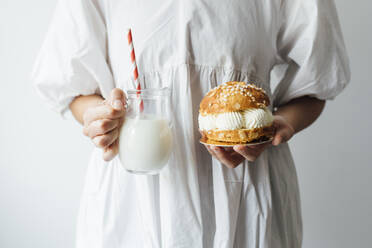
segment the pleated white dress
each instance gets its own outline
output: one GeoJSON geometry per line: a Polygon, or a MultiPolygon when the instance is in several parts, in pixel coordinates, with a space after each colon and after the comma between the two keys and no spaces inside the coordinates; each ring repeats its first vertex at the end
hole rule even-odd
{"type": "Polygon", "coordinates": [[[106,97],[115,86],[127,90],[132,87],[129,56],[125,28],[132,28],[141,81],[145,87],[170,87],[172,91],[172,109],[176,140],[170,162],[159,176],[138,176],[127,173],[116,158],[110,162],[103,162],[100,149],[94,149],[87,172],[78,221],[77,248],[242,248],[297,248],[301,246],[302,236],[301,208],[295,167],[287,144],[269,148],[253,163],[245,162],[235,169],[228,169],[210,156],[200,143],[197,120],[200,100],[213,87],[227,81],[253,81],[269,93],[273,107],[283,104],[294,98],[309,95],[322,99],[333,99],[349,81],[349,68],[334,2],[330,0],[178,0],[60,0],[34,69],[33,80],[38,92],[54,110],[64,113],[75,96],[99,93],[106,97]],[[270,85],[273,70],[281,79],[273,94],[270,85]]]}

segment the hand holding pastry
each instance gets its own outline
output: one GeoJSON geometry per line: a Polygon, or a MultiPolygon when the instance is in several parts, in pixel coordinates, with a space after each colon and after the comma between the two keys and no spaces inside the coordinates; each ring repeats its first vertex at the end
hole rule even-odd
{"type": "Polygon", "coordinates": [[[276,146],[282,143],[286,142],[293,136],[295,132],[293,128],[283,117],[279,116],[274,116],[274,120],[273,124],[276,130],[273,139],[271,143],[268,143],[250,146],[236,145],[232,148],[226,148],[217,146],[213,146],[205,145],[211,155],[218,159],[220,162],[230,168],[235,168],[245,160],[251,161],[251,162],[255,161],[266,148],[271,145],[275,145],[276,146]]]}
{"type": "Polygon", "coordinates": [[[273,144],[276,145],[288,140],[293,134],[293,130],[285,120],[281,117],[274,117],[268,107],[270,103],[269,99],[264,90],[252,84],[248,84],[244,82],[227,82],[211,90],[201,101],[199,113],[199,126],[202,136],[202,140],[206,145],[209,152],[227,166],[234,168],[246,159],[253,162],[264,150],[270,143],[247,146],[248,144],[273,138],[273,144]],[[231,148],[218,147],[220,146],[231,146],[231,148]],[[277,129],[276,135],[274,136],[275,129],[277,129]]]}

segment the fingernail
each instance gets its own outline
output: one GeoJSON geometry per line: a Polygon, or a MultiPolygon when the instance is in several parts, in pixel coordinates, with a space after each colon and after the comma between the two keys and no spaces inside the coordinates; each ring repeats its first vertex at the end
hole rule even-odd
{"type": "Polygon", "coordinates": [[[122,109],[123,104],[122,103],[120,100],[116,100],[113,102],[113,106],[114,108],[119,110],[122,109]]]}
{"type": "Polygon", "coordinates": [[[236,147],[237,151],[238,149],[239,151],[244,149],[244,146],[240,145],[237,145],[236,147]]]}

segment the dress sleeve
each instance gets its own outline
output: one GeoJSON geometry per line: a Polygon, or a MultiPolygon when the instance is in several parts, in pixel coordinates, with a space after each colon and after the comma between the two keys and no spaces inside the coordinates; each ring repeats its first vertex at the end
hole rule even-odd
{"type": "Polygon", "coordinates": [[[44,42],[37,58],[31,77],[37,93],[41,96],[52,109],[62,114],[66,112],[70,103],[76,96],[93,94],[98,93],[105,97],[113,87],[113,78],[108,64],[106,59],[107,55],[106,48],[106,28],[103,16],[94,0],[60,0],[57,5],[55,12],[44,42]]]}
{"type": "Polygon", "coordinates": [[[286,64],[288,66],[278,66],[276,73],[283,75],[279,83],[274,92],[274,106],[279,106],[295,98],[307,95],[311,96],[324,100],[332,99],[341,92],[350,81],[350,74],[349,63],[337,14],[336,7],[333,0],[283,0],[282,9],[282,21],[277,40],[277,50],[280,63],[286,64]]]}

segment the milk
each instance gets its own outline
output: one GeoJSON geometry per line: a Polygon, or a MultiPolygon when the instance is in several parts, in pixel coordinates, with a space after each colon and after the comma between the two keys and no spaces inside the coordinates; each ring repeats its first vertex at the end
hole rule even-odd
{"type": "Polygon", "coordinates": [[[140,116],[142,117],[129,118],[127,117],[121,129],[119,144],[119,158],[124,168],[131,172],[142,174],[155,174],[163,168],[169,159],[172,143],[172,139],[171,130],[168,124],[167,120],[157,118],[150,116],[140,116]]]}

